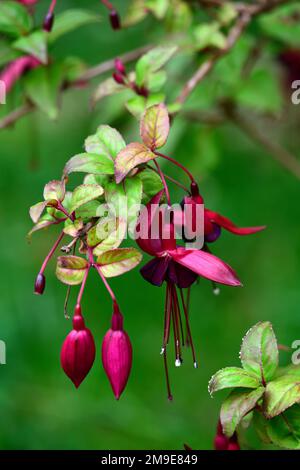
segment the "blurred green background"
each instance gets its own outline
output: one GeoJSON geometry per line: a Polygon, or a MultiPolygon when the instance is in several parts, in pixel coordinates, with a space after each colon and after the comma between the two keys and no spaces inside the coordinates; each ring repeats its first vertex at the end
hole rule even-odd
{"type": "MultiPolygon", "coordinates": [[[[174,399],[172,403],[167,402],[162,358],[159,353],[162,339],[164,291],[143,282],[138,269],[110,282],[118,295],[134,350],[133,370],[127,387],[119,402],[115,401],[101,364],[100,349],[102,338],[109,326],[111,307],[108,297],[96,274],[92,273],[83,300],[83,309],[88,325],[94,333],[98,349],[95,366],[77,391],[61,370],[59,358],[61,344],[71,326],[62,313],[66,288],[56,278],[54,272],[55,260],[48,266],[46,294],[40,298],[33,295],[33,283],[41,263],[57,235],[56,228],[33,235],[31,245],[26,242],[26,234],[31,227],[28,211],[29,206],[40,200],[44,184],[51,179],[59,178],[65,161],[81,150],[84,138],[100,124],[107,123],[119,129],[127,140],[138,135],[137,122],[124,110],[121,99],[106,99],[92,111],[89,105],[90,89],[65,92],[59,119],[53,123],[38,112],[19,122],[15,127],[0,133],[1,169],[0,189],[1,213],[0,337],[7,344],[7,364],[0,366],[0,406],[1,412],[0,449],[182,449],[185,442],[195,449],[208,449],[212,446],[222,393],[211,399],[207,390],[208,380],[215,371],[224,366],[239,364],[238,353],[242,337],[251,326],[260,320],[269,320],[273,323],[279,342],[290,346],[293,341],[300,338],[299,317],[300,289],[299,181],[280,167],[267,153],[230,124],[216,129],[177,119],[170,133],[169,152],[192,170],[199,180],[208,207],[230,217],[239,225],[268,225],[266,232],[244,238],[225,233],[213,247],[214,253],[229,263],[238,273],[244,285],[241,289],[222,287],[220,296],[214,297],[210,283],[204,280],[192,289],[191,322],[200,368],[194,371],[189,351],[185,351],[183,367],[176,369],[170,353],[170,370],[174,399]]],[[[159,38],[161,31],[156,22],[150,20],[124,32],[112,33],[103,8],[104,19],[101,25],[85,27],[58,42],[53,52],[57,58],[70,54],[78,55],[92,65],[159,38]]],[[[294,130],[299,128],[299,113],[295,107],[285,105],[283,124],[268,128],[268,132],[285,142],[297,154],[300,138],[294,130]]],[[[63,1],[60,10],[75,5],[99,9],[99,1],[63,1]]],[[[282,363],[289,363],[291,353],[281,352],[282,363]]],[[[256,437],[251,435],[248,443],[251,448],[257,445],[256,437]]],[[[44,11],[48,3],[42,0],[39,11],[44,11]]],[[[172,195],[180,200],[183,194],[176,190],[172,195]]],[[[76,287],[72,296],[73,301],[77,291],[76,287]]]]}

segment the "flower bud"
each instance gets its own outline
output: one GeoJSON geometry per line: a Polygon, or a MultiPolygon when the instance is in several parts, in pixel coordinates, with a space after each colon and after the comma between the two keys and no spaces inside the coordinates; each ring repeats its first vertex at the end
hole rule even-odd
{"type": "Polygon", "coordinates": [[[238,442],[229,442],[227,449],[228,450],[240,450],[240,446],[239,446],[238,442]]]}
{"type": "Polygon", "coordinates": [[[111,10],[109,15],[110,19],[110,21],[111,25],[114,30],[118,30],[121,29],[121,24],[119,15],[117,11],[115,10],[111,10]]]}
{"type": "Polygon", "coordinates": [[[43,29],[48,32],[51,32],[53,27],[54,21],[54,14],[50,12],[48,12],[44,20],[43,25],[43,29]]]}
{"type": "Polygon", "coordinates": [[[44,291],[45,287],[46,281],[45,277],[43,273],[39,273],[36,278],[34,288],[34,293],[38,295],[42,295],[44,291]]]}
{"type": "Polygon", "coordinates": [[[115,60],[115,70],[121,74],[122,75],[126,75],[126,70],[124,65],[121,59],[117,58],[115,60]]]}
{"type": "Polygon", "coordinates": [[[95,343],[91,331],[85,327],[85,325],[83,317],[75,312],[73,319],[73,329],[66,338],[63,344],[61,352],[61,364],[63,369],[66,374],[72,381],[77,389],[92,367],[95,357],[95,343]]]}
{"type": "Polygon", "coordinates": [[[102,361],[104,369],[109,380],[116,399],[119,399],[127,383],[131,369],[132,363],[132,348],[129,337],[123,329],[122,322],[122,316],[113,314],[112,328],[107,331],[102,344],[102,361]]]}
{"type": "Polygon", "coordinates": [[[214,446],[215,450],[227,450],[228,446],[228,439],[223,435],[217,435],[214,440],[214,446]]]}
{"type": "Polygon", "coordinates": [[[123,76],[119,73],[113,73],[113,77],[115,81],[119,84],[124,85],[125,83],[123,76]]]}

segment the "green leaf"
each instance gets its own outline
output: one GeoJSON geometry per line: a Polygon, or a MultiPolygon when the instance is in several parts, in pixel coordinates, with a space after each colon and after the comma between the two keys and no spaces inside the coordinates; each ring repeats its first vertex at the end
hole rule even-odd
{"type": "Polygon", "coordinates": [[[132,0],[129,5],[128,9],[123,22],[122,23],[123,27],[126,28],[140,22],[141,21],[147,16],[148,12],[146,8],[145,7],[145,0],[132,0]]]}
{"type": "Polygon", "coordinates": [[[141,117],[146,107],[147,100],[145,97],[141,96],[135,96],[127,101],[125,105],[129,112],[139,120],[141,117]]]}
{"type": "Polygon", "coordinates": [[[130,232],[134,233],[135,226],[139,211],[142,197],[142,180],[138,177],[133,177],[131,178],[127,178],[122,185],[112,182],[107,185],[105,189],[105,196],[107,203],[113,206],[116,216],[125,219],[130,226],[130,232]]]}
{"type": "Polygon", "coordinates": [[[218,13],[217,17],[222,26],[226,26],[230,24],[237,16],[238,12],[234,4],[234,3],[227,2],[223,5],[222,5],[218,11],[218,13]]]}
{"type": "Polygon", "coordinates": [[[65,185],[63,181],[55,180],[51,181],[45,185],[43,195],[45,200],[51,200],[63,201],[65,194],[65,185]]]}
{"type": "Polygon", "coordinates": [[[167,80],[167,76],[166,72],[162,70],[163,71],[161,71],[151,74],[148,81],[148,89],[152,92],[156,92],[160,91],[163,86],[166,82],[167,80]]]}
{"type": "Polygon", "coordinates": [[[120,133],[115,129],[107,125],[102,125],[98,127],[97,132],[93,135],[89,136],[85,141],[85,148],[86,152],[96,154],[100,154],[98,155],[108,157],[114,160],[117,155],[126,145],[124,140],[120,133]]]}
{"type": "Polygon", "coordinates": [[[169,0],[146,0],[145,4],[146,8],[152,12],[155,16],[156,18],[160,20],[164,18],[168,9],[169,5],[169,0]]]}
{"type": "Polygon", "coordinates": [[[267,384],[266,391],[264,399],[264,411],[267,417],[268,418],[272,418],[280,414],[288,408],[296,403],[300,401],[300,380],[296,377],[292,375],[286,375],[274,380],[267,384]]]}
{"type": "Polygon", "coordinates": [[[219,29],[219,25],[216,21],[208,24],[201,24],[196,27],[193,32],[194,39],[195,43],[194,45],[195,49],[200,50],[204,49],[211,46],[222,49],[226,46],[226,38],[223,33],[219,29]]]}
{"type": "Polygon", "coordinates": [[[149,150],[146,146],[142,144],[137,142],[133,142],[125,147],[117,156],[115,160],[115,178],[117,183],[120,183],[131,170],[141,163],[145,163],[156,158],[156,155],[149,150]]]}
{"type": "Polygon", "coordinates": [[[140,127],[140,134],[143,141],[145,145],[153,151],[158,148],[162,147],[166,143],[169,132],[170,127],[169,118],[168,112],[165,104],[161,103],[148,108],[145,112],[141,120],[140,127]]]}
{"type": "Polygon", "coordinates": [[[225,400],[222,405],[220,415],[220,419],[222,424],[223,430],[227,437],[231,437],[234,433],[238,425],[244,416],[253,409],[258,401],[263,395],[265,390],[264,387],[260,387],[255,390],[250,391],[246,390],[234,390],[225,400]]]}
{"type": "Polygon", "coordinates": [[[278,351],[277,342],[270,322],[259,322],[254,327],[249,330],[243,340],[240,355],[241,361],[244,369],[251,373],[253,373],[259,377],[263,382],[267,382],[273,378],[278,364],[278,351]]]}
{"type": "Polygon", "coordinates": [[[3,39],[0,39],[0,67],[6,64],[7,63],[12,61],[19,57],[21,54],[20,52],[13,50],[9,42],[3,39]]]}
{"type": "Polygon", "coordinates": [[[83,222],[81,218],[79,218],[74,221],[74,222],[69,219],[66,220],[64,226],[64,233],[72,237],[78,237],[84,226],[83,222]]]}
{"type": "Polygon", "coordinates": [[[99,201],[95,200],[93,200],[76,209],[75,214],[76,214],[76,218],[88,219],[97,217],[98,213],[99,205],[99,201]]]}
{"type": "Polygon", "coordinates": [[[143,204],[147,204],[155,194],[157,194],[163,187],[160,176],[154,171],[146,168],[146,169],[140,172],[137,176],[141,179],[142,183],[143,192],[142,196],[142,200],[143,204]]]}
{"type": "Polygon", "coordinates": [[[70,211],[71,213],[88,202],[92,200],[96,199],[102,195],[104,191],[102,187],[98,185],[90,185],[84,184],[79,186],[73,191],[70,211]]]}
{"type": "Polygon", "coordinates": [[[44,112],[48,115],[50,119],[56,119],[58,114],[58,102],[59,94],[64,76],[64,70],[61,64],[57,63],[49,66],[39,67],[32,70],[25,76],[25,90],[27,95],[33,103],[34,103],[44,112]]]}
{"type": "Polygon", "coordinates": [[[284,448],[289,449],[300,450],[300,409],[299,405],[294,405],[283,413],[276,417],[270,420],[266,420],[267,426],[267,432],[268,436],[273,443],[278,446],[284,448]]]}
{"type": "Polygon", "coordinates": [[[27,236],[28,238],[29,239],[30,239],[32,234],[37,231],[44,229],[52,225],[56,225],[58,223],[56,219],[53,218],[50,214],[46,213],[42,216],[41,216],[37,223],[34,226],[29,232],[27,236]]]}
{"type": "Polygon", "coordinates": [[[36,31],[31,34],[27,36],[24,36],[16,40],[13,44],[14,48],[32,56],[38,59],[41,63],[46,64],[48,59],[46,37],[47,32],[43,31],[36,31]]]}
{"type": "Polygon", "coordinates": [[[183,0],[172,0],[172,8],[169,8],[165,21],[168,31],[173,32],[178,32],[181,34],[188,30],[193,21],[193,12],[187,2],[183,0]]]}
{"type": "Polygon", "coordinates": [[[285,5],[278,7],[271,12],[260,16],[259,20],[259,24],[264,33],[291,46],[297,47],[300,46],[300,22],[299,24],[300,7],[299,2],[289,5],[285,5]]]}
{"type": "Polygon", "coordinates": [[[241,368],[235,367],[228,367],[218,371],[211,379],[209,383],[209,389],[210,395],[217,391],[221,390],[225,388],[236,387],[253,388],[257,388],[261,385],[256,375],[250,373],[241,368]]]}
{"type": "Polygon", "coordinates": [[[113,161],[108,157],[103,155],[87,153],[83,153],[74,156],[69,160],[65,166],[63,174],[65,176],[69,175],[70,173],[77,172],[92,173],[101,175],[102,174],[114,174],[114,168],[113,161]]]}
{"type": "Polygon", "coordinates": [[[32,18],[25,7],[21,4],[14,1],[0,1],[0,32],[9,34],[15,36],[20,36],[29,33],[33,25],[32,18]]]}
{"type": "Polygon", "coordinates": [[[257,433],[260,439],[265,443],[271,443],[267,430],[267,425],[268,423],[266,419],[263,414],[259,411],[258,410],[254,410],[253,415],[253,423],[255,430],[257,433]]]}
{"type": "Polygon", "coordinates": [[[144,55],[137,61],[136,66],[136,85],[141,86],[147,84],[149,77],[163,67],[171,58],[177,50],[177,46],[173,46],[163,46],[157,47],[151,50],[144,55]]]}
{"type": "Polygon", "coordinates": [[[125,91],[125,87],[124,86],[117,83],[113,78],[109,77],[98,85],[92,96],[92,104],[94,104],[104,98],[104,97],[113,95],[120,92],[125,91]]]}
{"type": "Polygon", "coordinates": [[[31,218],[34,223],[37,223],[41,216],[48,203],[48,201],[42,201],[30,207],[29,212],[31,218]]]}
{"type": "Polygon", "coordinates": [[[52,43],[65,34],[77,29],[82,26],[88,24],[99,22],[101,21],[101,16],[97,14],[87,10],[79,9],[68,9],[62,13],[57,15],[55,19],[54,25],[52,30],[49,34],[49,42],[52,43]]]}
{"type": "Polygon", "coordinates": [[[97,259],[97,263],[100,267],[101,271],[105,277],[113,277],[118,276],[134,268],[141,262],[142,256],[140,252],[134,248],[118,248],[120,249],[111,250],[107,251],[101,255],[97,259]]]}
{"type": "Polygon", "coordinates": [[[87,260],[77,256],[69,255],[71,256],[61,256],[57,258],[56,275],[59,280],[65,284],[70,285],[75,285],[80,284],[83,280],[87,267],[88,269],[88,264],[87,260]]]}
{"type": "Polygon", "coordinates": [[[98,242],[93,251],[93,255],[98,256],[105,252],[119,247],[125,237],[127,228],[127,223],[125,219],[113,217],[107,217],[100,220],[96,227],[95,232],[92,232],[89,237],[90,243],[94,244],[97,238],[98,242]]]}

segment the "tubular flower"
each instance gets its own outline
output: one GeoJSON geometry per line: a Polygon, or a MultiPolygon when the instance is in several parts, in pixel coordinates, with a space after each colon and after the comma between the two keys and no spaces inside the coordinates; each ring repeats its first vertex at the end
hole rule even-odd
{"type": "Polygon", "coordinates": [[[102,360],[103,366],[111,385],[114,394],[117,400],[119,399],[126,386],[130,374],[132,363],[132,346],[128,334],[123,329],[123,318],[116,305],[112,320],[111,330],[109,329],[104,338],[102,345],[102,360]]]}
{"type": "Polygon", "coordinates": [[[17,80],[20,79],[25,72],[38,66],[41,63],[37,59],[29,55],[18,58],[12,62],[1,72],[0,77],[0,81],[4,82],[6,88],[6,92],[9,92],[17,80]]]}
{"type": "MultiPolygon", "coordinates": [[[[236,235],[249,235],[263,230],[266,226],[246,227],[239,227],[227,218],[219,214],[208,209],[204,208],[204,234],[206,242],[211,243],[217,240],[221,233],[222,228],[236,235]]],[[[181,204],[182,208],[187,205],[191,205],[192,217],[190,223],[195,223],[196,212],[196,208],[198,204],[204,205],[204,201],[199,192],[198,185],[195,183],[191,183],[191,196],[185,196],[181,204]]],[[[191,228],[185,222],[181,213],[177,217],[178,223],[184,224],[185,232],[185,236],[188,240],[191,228]]]]}
{"type": "Polygon", "coordinates": [[[91,331],[85,327],[85,323],[80,310],[77,309],[73,318],[73,329],[66,338],[63,344],[61,352],[61,364],[64,371],[74,384],[77,389],[90,370],[94,362],[95,356],[95,343],[91,331]]]}
{"type": "Polygon", "coordinates": [[[191,346],[195,369],[197,365],[189,323],[187,306],[182,289],[190,287],[199,275],[215,282],[233,286],[241,286],[240,282],[232,268],[215,256],[202,250],[192,250],[176,246],[174,222],[167,223],[163,220],[166,214],[159,215],[158,204],[162,195],[162,191],[154,196],[140,216],[137,226],[137,242],[141,249],[154,257],[140,271],[145,280],[156,286],[160,286],[166,281],[166,293],[164,327],[163,344],[161,352],[164,356],[168,393],[168,398],[172,399],[169,383],[167,364],[166,349],[169,342],[171,323],[173,328],[175,349],[175,365],[180,366],[182,362],[182,348],[184,344],[182,328],[182,318],[178,293],[179,291],[184,316],[186,323],[187,339],[191,346]],[[153,237],[152,228],[155,222],[155,217],[159,217],[159,233],[157,237],[153,237]],[[155,206],[156,213],[152,213],[155,206]]]}

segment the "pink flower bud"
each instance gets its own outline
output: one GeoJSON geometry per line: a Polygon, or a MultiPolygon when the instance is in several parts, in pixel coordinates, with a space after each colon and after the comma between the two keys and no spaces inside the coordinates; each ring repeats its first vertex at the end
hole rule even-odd
{"type": "Polygon", "coordinates": [[[75,311],[75,314],[73,318],[73,329],[66,338],[63,344],[61,352],[61,364],[63,369],[66,374],[72,381],[77,389],[92,367],[95,357],[95,343],[91,331],[85,327],[84,318],[75,311]]]}
{"type": "Polygon", "coordinates": [[[44,291],[45,287],[46,281],[45,277],[43,273],[39,273],[36,278],[34,288],[34,293],[38,295],[42,295],[44,291]]]}
{"type": "Polygon", "coordinates": [[[214,446],[215,450],[227,450],[228,446],[228,439],[223,435],[217,435],[214,440],[214,446]]]}
{"type": "Polygon", "coordinates": [[[114,79],[117,83],[122,85],[125,84],[123,76],[119,73],[113,73],[113,77],[114,79]]]}
{"type": "Polygon", "coordinates": [[[240,446],[239,446],[238,442],[229,442],[227,449],[228,450],[234,451],[236,450],[240,450],[240,446]]]}
{"type": "Polygon", "coordinates": [[[115,10],[111,10],[109,15],[110,19],[110,21],[111,25],[114,30],[118,30],[121,29],[121,24],[119,15],[117,11],[115,10]]]}
{"type": "Polygon", "coordinates": [[[124,65],[121,59],[117,58],[115,60],[115,70],[121,74],[122,75],[126,75],[126,70],[124,65]]]}
{"type": "Polygon", "coordinates": [[[123,329],[122,322],[122,318],[121,314],[113,314],[112,328],[107,331],[102,344],[102,360],[103,366],[109,380],[116,399],[119,399],[127,383],[132,365],[132,348],[129,337],[123,329]]]}
{"type": "Polygon", "coordinates": [[[49,11],[45,17],[43,24],[43,29],[48,32],[51,32],[53,27],[54,21],[54,14],[50,12],[49,11]]]}
{"type": "Polygon", "coordinates": [[[19,57],[6,66],[0,75],[0,81],[4,82],[7,94],[8,93],[16,81],[27,71],[40,65],[40,63],[37,59],[33,57],[28,55],[28,56],[19,57]]]}

